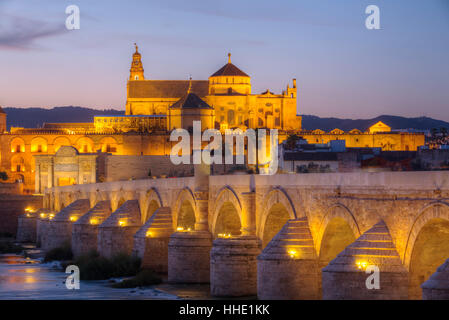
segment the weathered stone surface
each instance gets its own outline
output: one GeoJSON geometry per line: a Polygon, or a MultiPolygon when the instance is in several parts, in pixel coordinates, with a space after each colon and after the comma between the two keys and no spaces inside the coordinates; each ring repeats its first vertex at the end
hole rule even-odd
{"type": "Polygon", "coordinates": [[[170,236],[173,232],[173,226],[172,222],[171,209],[167,207],[161,207],[155,211],[151,217],[139,230],[134,236],[134,253],[142,259],[142,268],[150,269],[156,272],[163,273],[168,273],[168,245],[170,236]]]}
{"type": "Polygon", "coordinates": [[[28,212],[19,216],[18,221],[18,226],[17,230],[16,239],[19,242],[36,242],[36,237],[37,221],[39,216],[39,212],[28,212]]]}
{"type": "Polygon", "coordinates": [[[131,254],[133,249],[133,245],[134,235],[142,225],[140,218],[140,212],[138,200],[128,200],[108,217],[98,228],[98,252],[103,256],[108,258],[120,253],[131,254]]]}
{"type": "MultiPolygon", "coordinates": [[[[125,199],[136,199],[143,209],[154,199],[161,206],[170,207],[173,212],[173,226],[177,225],[179,204],[186,200],[191,202],[196,221],[195,229],[200,226],[216,234],[218,217],[223,206],[233,204],[240,219],[242,231],[252,234],[255,232],[260,239],[268,238],[282,227],[268,225],[273,206],[283,207],[292,220],[299,215],[307,217],[316,252],[319,257],[328,250],[325,264],[348,245],[339,243],[339,239],[328,236],[337,219],[357,238],[381,219],[385,222],[403,264],[410,272],[410,278],[416,278],[415,283],[409,283],[409,287],[415,286],[421,296],[420,284],[442,264],[449,249],[444,240],[440,246],[434,238],[431,244],[420,240],[427,226],[435,219],[449,221],[449,172],[382,172],[370,173],[366,172],[309,174],[277,174],[272,176],[256,175],[212,175],[203,181],[210,185],[201,197],[197,196],[194,176],[172,179],[148,179],[65,186],[49,188],[45,191],[44,202],[47,207],[53,210],[69,203],[73,199],[85,198],[96,199],[111,199],[114,208],[125,199]],[[436,263],[424,263],[420,257],[424,255],[436,263]],[[192,194],[192,199],[186,199],[186,194],[192,194]],[[267,230],[272,230],[267,238],[267,230]],[[415,254],[419,251],[421,256],[415,254]]],[[[443,227],[440,234],[449,233],[449,227],[443,227]]]]}
{"type": "Polygon", "coordinates": [[[102,223],[111,215],[111,205],[109,200],[104,201],[99,201],[96,205],[73,224],[72,231],[72,252],[75,257],[85,254],[93,250],[97,251],[98,239],[98,226],[102,223]]]}
{"type": "Polygon", "coordinates": [[[256,236],[240,236],[229,238],[219,238],[213,241],[213,246],[210,255],[210,272],[211,294],[214,296],[228,297],[253,296],[257,295],[257,257],[261,251],[261,242],[256,236]]]}
{"type": "Polygon", "coordinates": [[[400,299],[408,299],[408,273],[400,259],[388,230],[384,222],[380,221],[350,245],[325,267],[322,271],[322,281],[323,299],[329,299],[333,300],[340,299],[395,300],[400,299]],[[371,273],[366,274],[365,269],[370,266],[375,266],[379,269],[380,289],[368,289],[366,282],[371,273]]]}
{"type": "Polygon", "coordinates": [[[191,232],[177,232],[171,235],[168,246],[168,281],[172,283],[210,283],[210,251],[212,247],[212,235],[206,231],[193,231],[191,232]]]}
{"type": "Polygon", "coordinates": [[[447,259],[427,281],[422,284],[422,296],[423,300],[449,300],[449,259],[447,259]]]}
{"type": "Polygon", "coordinates": [[[75,201],[55,215],[54,218],[50,219],[48,224],[46,234],[45,241],[43,241],[43,250],[49,250],[67,244],[71,244],[72,234],[72,226],[74,222],[87,212],[90,208],[90,203],[88,199],[80,199],[75,201]]]}
{"type": "Polygon", "coordinates": [[[289,220],[274,238],[269,243],[258,257],[258,285],[257,289],[258,298],[266,300],[287,299],[316,299],[319,297],[318,288],[319,279],[318,264],[312,237],[306,218],[289,220]]]}
{"type": "Polygon", "coordinates": [[[36,236],[36,246],[42,248],[42,244],[46,241],[48,225],[50,224],[50,215],[54,216],[54,213],[50,211],[48,214],[44,213],[40,214],[38,218],[37,217],[36,236]]]}

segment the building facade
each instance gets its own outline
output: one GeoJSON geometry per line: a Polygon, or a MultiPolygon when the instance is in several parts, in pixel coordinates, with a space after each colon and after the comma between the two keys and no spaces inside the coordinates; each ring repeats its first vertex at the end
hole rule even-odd
{"type": "Polygon", "coordinates": [[[301,129],[301,118],[297,113],[297,90],[296,79],[280,93],[276,94],[268,90],[258,94],[252,92],[251,77],[233,64],[229,53],[227,63],[206,80],[152,80],[145,77],[141,54],[136,46],[132,59],[129,78],[127,82],[127,96],[125,114],[121,116],[96,116],[91,123],[49,123],[38,129],[32,128],[12,128],[7,132],[6,114],[0,108],[0,170],[7,173],[10,181],[23,181],[25,193],[33,193],[35,189],[36,161],[34,156],[56,154],[61,146],[70,146],[75,148],[79,154],[102,152],[124,156],[165,156],[170,154],[171,147],[177,142],[170,142],[169,136],[171,130],[179,128],[190,129],[194,120],[201,120],[203,130],[213,128],[221,130],[239,128],[243,130],[250,128],[278,129],[280,143],[290,134],[299,134],[310,143],[327,143],[332,140],[346,140],[346,147],[381,148],[385,150],[415,150],[425,143],[423,134],[395,133],[385,124],[376,124],[366,132],[355,129],[347,132],[337,129],[327,133],[321,130],[305,131],[301,129]]]}

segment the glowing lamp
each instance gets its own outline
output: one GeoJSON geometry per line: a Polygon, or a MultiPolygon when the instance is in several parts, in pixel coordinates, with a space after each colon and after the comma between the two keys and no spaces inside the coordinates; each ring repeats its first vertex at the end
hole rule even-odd
{"type": "Polygon", "coordinates": [[[119,220],[118,224],[120,225],[118,226],[124,227],[126,225],[126,221],[124,219],[120,219],[122,220],[119,220]]]}
{"type": "Polygon", "coordinates": [[[146,237],[152,237],[152,235],[153,235],[151,231],[147,231],[146,233],[146,237]]]}
{"type": "Polygon", "coordinates": [[[358,268],[359,269],[366,269],[367,265],[367,262],[365,261],[358,261],[357,260],[356,265],[358,268]]]}
{"type": "Polygon", "coordinates": [[[91,218],[89,221],[91,225],[97,225],[99,222],[100,221],[96,218],[91,218]]]}
{"type": "Polygon", "coordinates": [[[299,255],[297,251],[293,249],[291,249],[288,251],[288,255],[293,259],[293,258],[297,258],[299,255]]]}
{"type": "Polygon", "coordinates": [[[70,221],[74,222],[77,221],[78,217],[76,216],[70,216],[70,221]]]}
{"type": "Polygon", "coordinates": [[[180,232],[184,231],[184,228],[182,227],[177,227],[176,231],[180,232]]]}

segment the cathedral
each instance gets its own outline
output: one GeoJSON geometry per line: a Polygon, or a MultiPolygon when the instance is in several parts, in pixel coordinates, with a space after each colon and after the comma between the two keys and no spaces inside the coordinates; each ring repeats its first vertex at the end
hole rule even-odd
{"type": "Polygon", "coordinates": [[[0,171],[6,171],[10,182],[19,181],[23,182],[24,192],[29,193],[48,187],[70,183],[91,183],[96,181],[92,173],[95,162],[90,155],[104,153],[119,156],[167,156],[175,143],[169,140],[170,130],[181,128],[191,130],[193,121],[201,120],[202,130],[214,128],[221,130],[239,128],[243,130],[261,128],[278,129],[280,143],[290,134],[299,134],[311,144],[325,144],[332,140],[346,140],[346,147],[363,148],[379,148],[398,151],[415,150],[424,143],[424,134],[398,133],[392,132],[389,126],[382,123],[373,124],[366,133],[356,129],[347,132],[337,129],[327,132],[321,130],[307,131],[301,129],[301,118],[297,113],[297,91],[296,78],[280,93],[274,93],[269,90],[259,93],[252,93],[251,77],[231,62],[231,54],[228,54],[228,62],[206,80],[153,80],[145,77],[142,57],[136,44],[126,88],[127,95],[125,114],[117,116],[95,116],[92,123],[47,123],[41,128],[22,128],[12,127],[7,132],[6,115],[0,107],[0,171]],[[40,156],[55,155],[62,146],[74,147],[77,153],[75,166],[73,159],[59,159],[57,164],[39,160],[40,156]],[[57,177],[58,168],[64,168],[64,177],[57,177]],[[40,178],[36,180],[37,172],[40,178]]]}

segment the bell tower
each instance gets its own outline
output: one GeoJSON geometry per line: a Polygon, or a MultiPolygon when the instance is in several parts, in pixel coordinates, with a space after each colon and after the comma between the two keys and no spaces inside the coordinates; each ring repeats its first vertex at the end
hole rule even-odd
{"type": "Polygon", "coordinates": [[[136,43],[135,44],[134,43],[136,52],[133,54],[133,58],[130,70],[130,76],[129,80],[144,80],[144,71],[141,59],[141,55],[138,51],[138,47],[136,43]]]}

